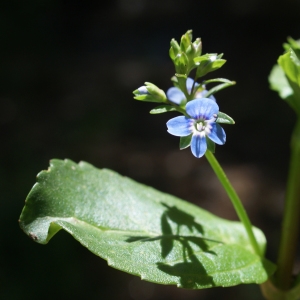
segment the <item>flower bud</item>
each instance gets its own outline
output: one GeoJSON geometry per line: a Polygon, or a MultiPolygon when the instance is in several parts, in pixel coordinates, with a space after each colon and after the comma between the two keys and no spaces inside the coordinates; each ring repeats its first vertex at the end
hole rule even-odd
{"type": "Polygon", "coordinates": [[[198,38],[193,42],[194,48],[195,46],[196,52],[195,57],[198,56],[200,56],[202,51],[202,43],[200,38],[198,38]]]}
{"type": "Polygon", "coordinates": [[[169,51],[170,58],[171,58],[174,62],[175,58],[180,51],[180,47],[178,43],[175,39],[172,39],[170,43],[171,47],[169,51]]]}
{"type": "Polygon", "coordinates": [[[179,74],[186,74],[188,70],[188,59],[187,55],[183,52],[180,53],[176,55],[174,62],[176,71],[179,74]]]}
{"type": "Polygon", "coordinates": [[[138,90],[133,91],[134,97],[134,99],[142,101],[151,102],[155,102],[162,103],[167,102],[167,98],[163,90],[160,89],[155,85],[149,82],[145,82],[145,86],[142,86],[137,89],[138,90]]]}

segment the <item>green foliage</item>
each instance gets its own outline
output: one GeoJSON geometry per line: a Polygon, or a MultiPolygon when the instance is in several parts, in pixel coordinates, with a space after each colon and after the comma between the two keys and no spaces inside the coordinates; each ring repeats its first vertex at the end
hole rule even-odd
{"type": "Polygon", "coordinates": [[[217,118],[216,122],[219,123],[231,124],[235,124],[235,122],[231,117],[226,114],[222,112],[219,112],[217,116],[217,118]]]}
{"type": "Polygon", "coordinates": [[[275,280],[269,282],[262,286],[262,290],[267,299],[289,299],[287,300],[299,299],[299,294],[300,288],[298,276],[295,280],[291,277],[296,249],[297,245],[299,221],[299,199],[300,192],[299,188],[300,152],[300,64],[300,42],[288,37],[288,42],[283,45],[286,52],[277,59],[278,64],[273,67],[269,76],[270,88],[278,92],[279,96],[287,102],[297,114],[298,118],[296,125],[293,131],[290,145],[291,151],[290,165],[285,198],[285,206],[282,227],[282,234],[279,248],[278,261],[278,268],[274,276],[275,280]]]}
{"type": "Polygon", "coordinates": [[[206,137],[207,147],[207,148],[210,152],[215,153],[215,143],[213,141],[206,137]]]}
{"type": "Polygon", "coordinates": [[[180,144],[179,146],[180,150],[186,149],[186,148],[190,146],[192,137],[192,134],[191,134],[187,136],[180,137],[180,144]]]}
{"type": "MultiPolygon", "coordinates": [[[[279,96],[289,104],[298,115],[300,115],[300,61],[298,57],[293,49],[295,47],[295,43],[292,43],[285,53],[278,58],[278,65],[275,65],[272,70],[269,77],[270,88],[278,92],[279,96]]],[[[286,49],[288,44],[285,44],[286,49]]],[[[298,48],[294,50],[299,50],[298,48]]]]}
{"type": "Polygon", "coordinates": [[[176,107],[175,106],[167,105],[161,105],[156,107],[150,111],[150,114],[159,114],[171,111],[177,111],[176,107]]]}
{"type": "Polygon", "coordinates": [[[278,60],[278,64],[281,66],[289,80],[296,83],[299,87],[300,85],[300,61],[295,53],[291,47],[285,54],[280,56],[278,60]]]}
{"type": "Polygon", "coordinates": [[[227,80],[227,81],[216,86],[208,90],[207,95],[206,93],[205,97],[210,97],[208,96],[212,95],[225,88],[235,85],[236,83],[235,81],[231,81],[227,80]]]}
{"type": "Polygon", "coordinates": [[[171,46],[169,52],[170,57],[175,65],[176,73],[184,75],[188,75],[193,69],[197,68],[196,75],[196,79],[206,75],[208,73],[216,70],[222,67],[227,60],[221,59],[224,54],[206,54],[201,56],[202,48],[202,43],[200,38],[197,38],[193,43],[192,38],[192,30],[188,30],[181,38],[180,45],[178,43],[175,39],[172,39],[170,43],[171,46]]]}
{"type": "Polygon", "coordinates": [[[300,40],[294,40],[293,38],[289,37],[287,39],[288,43],[284,43],[283,46],[283,47],[287,52],[291,47],[295,53],[300,60],[300,40]]]}
{"type": "Polygon", "coordinates": [[[206,75],[208,73],[216,70],[222,67],[226,62],[227,61],[218,57],[221,57],[223,55],[217,56],[217,54],[207,54],[205,55],[194,58],[194,62],[198,65],[196,74],[196,78],[199,78],[206,75]]]}
{"type": "MultiPolygon", "coordinates": [[[[38,174],[36,183],[27,197],[25,206],[20,217],[20,225],[26,234],[36,242],[46,244],[60,229],[64,229],[93,253],[107,260],[110,266],[138,276],[145,280],[163,284],[175,284],[180,287],[197,289],[218,286],[230,286],[242,283],[263,283],[274,271],[273,264],[253,253],[243,226],[238,222],[224,220],[182,200],[133,181],[112,171],[104,169],[100,170],[85,162],[77,164],[69,160],[52,160],[49,169],[38,174]]],[[[253,228],[262,251],[265,247],[265,237],[259,229],[253,228]]]]}

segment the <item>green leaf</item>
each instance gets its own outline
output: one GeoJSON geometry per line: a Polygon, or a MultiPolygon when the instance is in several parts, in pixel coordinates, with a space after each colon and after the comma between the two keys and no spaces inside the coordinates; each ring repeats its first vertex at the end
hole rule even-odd
{"type": "Polygon", "coordinates": [[[289,43],[285,43],[284,42],[283,47],[287,52],[291,47],[297,56],[299,60],[300,58],[300,40],[295,40],[291,37],[290,37],[287,38],[288,42],[289,43]]]}
{"type": "Polygon", "coordinates": [[[197,66],[196,77],[197,78],[204,76],[208,73],[216,70],[220,68],[225,64],[226,60],[222,59],[221,60],[222,55],[212,54],[204,54],[206,55],[199,56],[194,58],[194,62],[197,66]]]}
{"type": "Polygon", "coordinates": [[[194,58],[194,62],[197,63],[205,62],[205,63],[209,62],[212,57],[215,58],[217,57],[217,54],[215,53],[211,53],[209,54],[205,54],[201,56],[196,57],[194,58]]]}
{"type": "MultiPolygon", "coordinates": [[[[107,260],[109,265],[116,268],[155,283],[176,285],[180,287],[197,289],[218,286],[230,286],[242,283],[263,283],[274,271],[274,264],[261,258],[253,252],[243,226],[238,222],[224,220],[205,211],[194,205],[136,182],[107,169],[100,170],[85,162],[75,163],[70,160],[55,160],[51,161],[49,169],[38,174],[36,183],[27,197],[25,206],[20,217],[20,225],[26,234],[36,242],[45,244],[61,229],[65,230],[93,253],[107,260]]],[[[255,228],[254,233],[262,250],[267,242],[262,232],[255,228]]]]}
{"type": "Polygon", "coordinates": [[[177,111],[176,107],[169,105],[161,105],[156,107],[150,111],[150,114],[159,114],[171,111],[177,111]]]}
{"type": "MultiPolygon", "coordinates": [[[[288,103],[297,114],[300,115],[300,86],[289,78],[283,69],[280,65],[275,65],[272,69],[268,79],[270,84],[270,89],[274,90],[274,91],[278,92],[279,96],[288,103]]],[[[293,64],[288,55],[280,59],[283,66],[285,66],[286,70],[289,69],[288,65],[293,64]]]]}
{"type": "Polygon", "coordinates": [[[287,99],[288,97],[293,95],[293,91],[289,84],[284,72],[280,66],[278,65],[274,65],[269,76],[270,89],[271,89],[278,92],[280,97],[283,99],[287,99]]]}
{"type": "Polygon", "coordinates": [[[300,87],[300,61],[297,57],[295,53],[292,49],[289,49],[286,53],[280,56],[278,60],[278,63],[282,68],[286,75],[290,80],[294,82],[300,87]]]}
{"type": "Polygon", "coordinates": [[[215,143],[207,137],[206,136],[207,148],[207,149],[213,153],[215,153],[215,143]]]}
{"type": "Polygon", "coordinates": [[[180,137],[180,144],[179,146],[180,150],[186,149],[186,148],[190,146],[192,135],[191,133],[190,135],[186,136],[180,137]]]}
{"type": "Polygon", "coordinates": [[[300,40],[295,40],[291,37],[288,37],[287,39],[289,43],[293,50],[300,50],[300,40]]]}
{"type": "Polygon", "coordinates": [[[217,82],[228,83],[232,85],[237,84],[235,83],[237,82],[233,81],[223,78],[216,78],[214,79],[206,80],[202,83],[204,84],[207,85],[205,84],[217,82]]]}
{"type": "Polygon", "coordinates": [[[222,112],[219,112],[217,116],[217,118],[216,122],[219,123],[231,124],[235,124],[235,122],[231,117],[226,114],[222,112]]]}
{"type": "Polygon", "coordinates": [[[206,99],[207,98],[211,95],[212,95],[221,90],[228,87],[235,85],[236,82],[232,81],[230,82],[226,82],[218,85],[214,87],[209,90],[208,91],[205,95],[206,99]]]}

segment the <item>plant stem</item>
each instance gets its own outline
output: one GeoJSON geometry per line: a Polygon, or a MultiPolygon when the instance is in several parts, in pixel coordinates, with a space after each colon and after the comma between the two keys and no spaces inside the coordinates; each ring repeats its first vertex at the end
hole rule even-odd
{"type": "Polygon", "coordinates": [[[277,272],[275,273],[275,277],[277,285],[280,289],[286,290],[290,288],[292,283],[292,276],[293,266],[295,258],[297,246],[297,239],[299,235],[300,203],[300,121],[298,121],[292,137],[290,165],[286,192],[284,213],[282,227],[281,237],[277,262],[278,266],[277,272]]]}
{"type": "Polygon", "coordinates": [[[212,168],[223,186],[229,197],[241,222],[242,222],[248,235],[249,239],[254,251],[257,255],[262,256],[262,254],[258,245],[257,241],[255,237],[252,229],[252,225],[244,208],[242,203],[223,170],[213,154],[213,153],[208,150],[205,155],[212,168]]]}

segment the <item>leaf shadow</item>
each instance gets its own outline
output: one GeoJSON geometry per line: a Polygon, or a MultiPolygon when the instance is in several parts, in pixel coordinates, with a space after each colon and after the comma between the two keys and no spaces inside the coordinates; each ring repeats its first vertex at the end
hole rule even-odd
{"type": "Polygon", "coordinates": [[[168,274],[173,276],[180,277],[180,283],[182,287],[187,288],[197,288],[197,286],[207,287],[211,287],[215,286],[213,279],[213,277],[208,274],[205,268],[194,253],[193,249],[191,247],[188,243],[188,241],[181,241],[186,250],[187,254],[184,255],[183,262],[177,263],[173,265],[162,263],[157,263],[157,267],[162,271],[168,274]]]}
{"type": "Polygon", "coordinates": [[[164,203],[161,204],[166,208],[161,217],[161,229],[162,235],[154,237],[144,236],[132,236],[128,237],[127,242],[133,242],[137,241],[146,242],[157,240],[160,240],[161,251],[161,255],[164,259],[173,251],[175,242],[179,242],[182,248],[182,261],[173,265],[169,263],[156,262],[158,269],[172,276],[180,277],[180,283],[183,288],[194,288],[198,286],[207,287],[211,287],[215,285],[212,276],[208,275],[207,271],[196,255],[192,245],[197,246],[201,252],[208,253],[212,255],[217,255],[214,251],[209,250],[208,241],[217,243],[221,242],[208,239],[202,236],[204,232],[203,226],[195,221],[195,218],[191,215],[179,209],[175,206],[170,206],[164,203]],[[201,236],[195,235],[182,235],[181,230],[185,225],[192,234],[194,228],[201,236]],[[176,224],[176,228],[174,231],[174,222],[176,224]]]}

